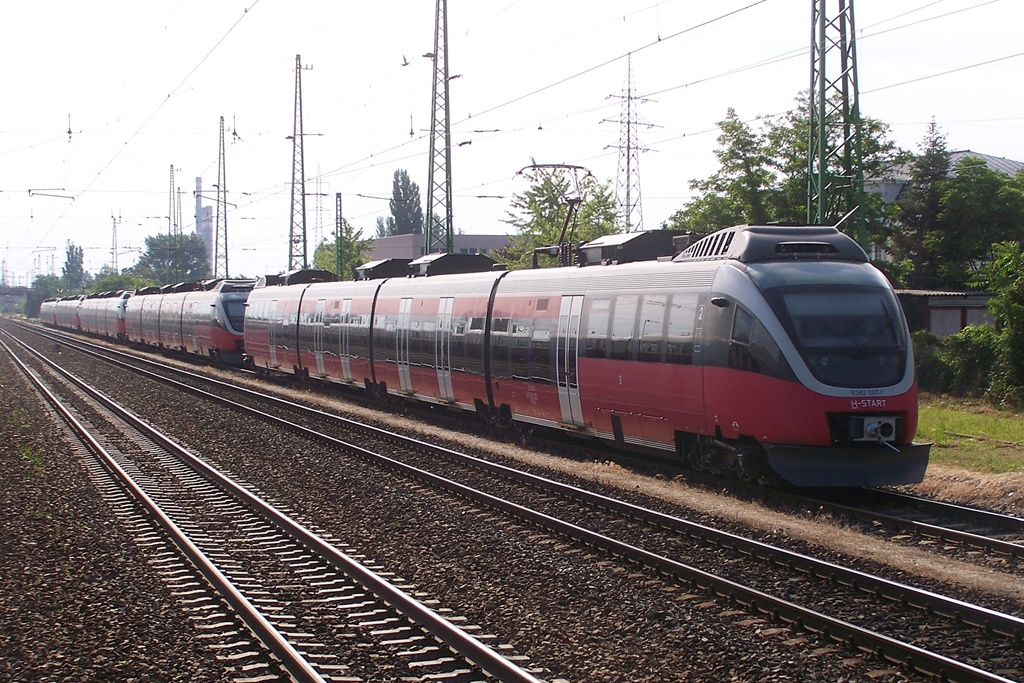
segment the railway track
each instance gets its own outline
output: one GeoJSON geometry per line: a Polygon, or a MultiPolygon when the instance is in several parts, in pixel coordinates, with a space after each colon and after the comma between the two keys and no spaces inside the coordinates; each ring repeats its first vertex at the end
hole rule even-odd
{"type": "MultiPolygon", "coordinates": [[[[1011,568],[1018,569],[1024,560],[1024,519],[998,513],[882,489],[824,489],[816,491],[792,491],[784,489],[769,489],[731,479],[725,480],[710,474],[681,470],[672,463],[664,463],[668,476],[678,475],[716,491],[729,490],[738,495],[750,497],[785,510],[799,510],[805,513],[842,518],[872,534],[883,532],[898,541],[924,539],[936,552],[981,551],[984,555],[1006,560],[1011,568]]],[[[98,353],[111,354],[125,364],[133,363],[154,373],[174,377],[198,387],[208,379],[197,376],[190,381],[189,373],[123,350],[89,342],[63,333],[49,330],[45,333],[56,339],[70,340],[98,353]]],[[[603,447],[599,447],[590,454],[591,459],[622,459],[626,464],[647,465],[651,464],[603,447]]],[[[583,452],[588,448],[575,444],[564,447],[583,452]]],[[[545,445],[550,450],[558,450],[560,442],[545,445]]]]}
{"type": "MultiPolygon", "coordinates": [[[[869,652],[918,671],[955,680],[1002,680],[997,672],[1024,671],[1019,653],[1024,623],[1018,618],[875,577],[691,523],[683,520],[449,451],[408,442],[413,452],[400,462],[365,451],[364,456],[484,506],[502,511],[588,546],[599,547],[687,583],[691,589],[740,605],[759,617],[821,634],[827,638],[869,652]],[[745,569],[714,575],[696,568],[703,564],[745,569]],[[444,461],[445,479],[425,470],[437,468],[444,461]],[[985,671],[969,663],[988,664],[994,671],[985,671]],[[799,607],[792,599],[818,608],[799,607]],[[468,468],[478,474],[453,473],[468,468]],[[472,484],[452,481],[455,476],[472,484]],[[724,562],[719,555],[731,553],[724,562]]],[[[222,384],[219,388],[261,403],[270,402],[294,416],[304,415],[309,427],[289,420],[287,427],[311,438],[335,440],[340,437],[323,434],[327,422],[368,435],[367,429],[325,413],[222,384]]],[[[223,396],[213,400],[228,402],[223,396]]]]}
{"type": "Polygon", "coordinates": [[[342,542],[301,523],[213,468],[49,360],[43,373],[33,371],[4,343],[5,349],[73,432],[89,456],[89,472],[153,556],[153,560],[229,670],[240,680],[255,680],[254,675],[306,681],[381,680],[404,673],[409,679],[434,678],[456,681],[490,680],[536,682],[536,677],[486,644],[487,636],[474,637],[454,623],[459,617],[440,615],[415,594],[415,588],[363,558],[346,553],[342,542]],[[369,648],[374,656],[359,655],[369,648]]]}
{"type": "Polygon", "coordinates": [[[827,492],[804,498],[804,505],[808,508],[862,522],[874,527],[883,526],[897,533],[946,545],[953,549],[973,549],[989,555],[1006,559],[1018,568],[1024,559],[1024,519],[994,512],[882,489],[858,489],[827,492]]]}

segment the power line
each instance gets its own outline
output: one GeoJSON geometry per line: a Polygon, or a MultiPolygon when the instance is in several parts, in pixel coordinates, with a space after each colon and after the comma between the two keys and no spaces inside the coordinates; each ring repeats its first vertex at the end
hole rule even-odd
{"type": "Polygon", "coordinates": [[[1024,52],[1014,54],[949,70],[896,83],[864,91],[864,94],[877,92],[914,83],[955,73],[1023,56],[1024,52]]]}
{"type": "MultiPolygon", "coordinates": [[[[89,182],[82,191],[83,193],[92,187],[114,162],[129,146],[148,125],[166,104],[185,84],[207,60],[259,2],[259,0],[253,0],[252,4],[243,10],[243,14],[238,18],[174,89],[170,91],[166,98],[160,102],[134,133],[118,149],[111,158],[89,182]]],[[[58,217],[43,236],[44,240],[68,213],[70,207],[58,217]]]]}

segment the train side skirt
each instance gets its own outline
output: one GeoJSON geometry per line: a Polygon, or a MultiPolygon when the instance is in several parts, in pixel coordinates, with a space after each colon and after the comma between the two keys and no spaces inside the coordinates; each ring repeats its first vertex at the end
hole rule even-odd
{"type": "Polygon", "coordinates": [[[861,486],[865,487],[917,483],[922,482],[928,463],[931,444],[911,444],[894,446],[898,451],[883,445],[870,448],[817,447],[777,445],[767,447],[769,466],[781,477],[794,486],[861,486]]]}

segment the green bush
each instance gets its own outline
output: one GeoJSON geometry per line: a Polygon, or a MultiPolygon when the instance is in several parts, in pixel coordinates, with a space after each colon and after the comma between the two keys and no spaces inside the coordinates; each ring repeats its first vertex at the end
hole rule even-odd
{"type": "Polygon", "coordinates": [[[942,340],[940,354],[949,372],[949,391],[957,395],[976,397],[982,397],[987,393],[994,377],[997,373],[1001,354],[1001,337],[991,326],[968,326],[959,332],[942,340]]]}
{"type": "Polygon", "coordinates": [[[923,330],[912,333],[913,349],[916,367],[916,372],[919,389],[935,393],[943,393],[947,392],[951,383],[951,372],[941,354],[941,341],[931,332],[923,330]]]}

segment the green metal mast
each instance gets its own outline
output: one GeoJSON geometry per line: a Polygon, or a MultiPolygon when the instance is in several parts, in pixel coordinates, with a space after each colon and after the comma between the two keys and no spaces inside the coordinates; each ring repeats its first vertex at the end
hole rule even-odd
{"type": "Polygon", "coordinates": [[[807,223],[836,225],[855,238],[867,251],[868,245],[864,199],[862,128],[859,106],[856,57],[853,0],[838,0],[838,12],[830,18],[827,12],[828,0],[812,0],[813,12],[811,43],[811,78],[808,103],[809,113],[807,206],[807,223]]]}

